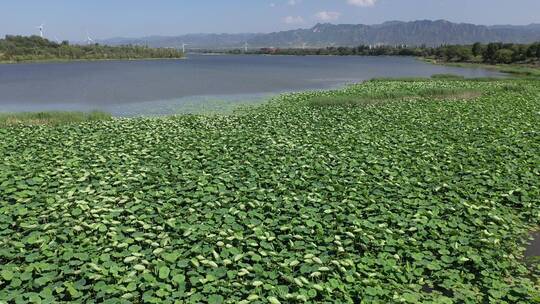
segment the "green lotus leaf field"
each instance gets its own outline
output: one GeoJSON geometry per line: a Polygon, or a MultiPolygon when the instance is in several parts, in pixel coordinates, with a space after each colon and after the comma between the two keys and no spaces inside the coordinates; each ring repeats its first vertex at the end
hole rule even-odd
{"type": "Polygon", "coordinates": [[[0,129],[0,303],[449,303],[535,303],[540,298],[540,268],[523,259],[529,233],[540,226],[540,83],[536,80],[508,80],[419,79],[406,81],[376,80],[334,91],[283,94],[266,104],[227,115],[185,115],[157,118],[116,119],[49,126],[7,126],[0,129]]]}

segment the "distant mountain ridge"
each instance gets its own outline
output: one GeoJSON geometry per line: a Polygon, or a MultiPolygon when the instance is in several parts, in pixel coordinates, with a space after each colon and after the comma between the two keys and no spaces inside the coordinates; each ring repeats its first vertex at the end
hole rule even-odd
{"type": "Polygon", "coordinates": [[[178,36],[152,36],[140,38],[114,38],[97,41],[100,43],[112,45],[132,44],[141,45],[147,45],[153,47],[180,47],[185,43],[187,47],[198,48],[203,48],[207,47],[212,48],[218,48],[237,47],[261,34],[247,33],[244,34],[190,34],[178,36]]]}
{"type": "Polygon", "coordinates": [[[119,38],[100,41],[101,43],[114,45],[123,44],[146,44],[153,47],[181,47],[182,43],[188,43],[190,48],[241,48],[247,42],[251,48],[272,47],[300,47],[304,45],[308,47],[373,45],[421,45],[436,46],[446,44],[471,44],[475,42],[484,42],[532,43],[540,40],[540,24],[533,24],[521,26],[511,25],[500,25],[488,26],[463,23],[454,23],[444,20],[419,20],[410,22],[392,21],[374,25],[354,24],[340,24],[336,25],[328,23],[318,24],[308,29],[300,29],[263,34],[248,33],[242,34],[194,34],[171,37],[152,37],[132,39],[119,38]]]}

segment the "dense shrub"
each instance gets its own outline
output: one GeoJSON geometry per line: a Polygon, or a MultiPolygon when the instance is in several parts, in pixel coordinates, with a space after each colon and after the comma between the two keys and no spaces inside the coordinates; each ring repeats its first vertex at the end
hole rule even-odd
{"type": "Polygon", "coordinates": [[[37,36],[26,37],[20,36],[6,36],[5,39],[0,39],[0,61],[17,61],[40,60],[74,60],[97,59],[134,59],[157,58],[179,58],[183,56],[182,52],[176,49],[160,48],[158,49],[141,46],[130,46],[132,45],[113,47],[96,44],[88,45],[71,45],[66,41],[59,43],[53,42],[37,36]]]}

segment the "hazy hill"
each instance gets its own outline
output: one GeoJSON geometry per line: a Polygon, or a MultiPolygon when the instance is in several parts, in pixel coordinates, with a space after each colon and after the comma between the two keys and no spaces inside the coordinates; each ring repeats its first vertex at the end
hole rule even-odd
{"type": "Polygon", "coordinates": [[[409,22],[392,21],[374,25],[352,24],[318,24],[308,29],[301,29],[262,34],[198,34],[173,37],[150,37],[138,39],[113,39],[101,41],[102,43],[115,45],[120,44],[147,44],[154,47],[179,47],[184,43],[189,43],[191,48],[238,48],[243,46],[246,41],[251,47],[300,47],[304,44],[309,47],[338,46],[356,46],[362,44],[380,44],[395,45],[399,44],[416,45],[427,45],[434,46],[444,44],[470,44],[476,42],[499,42],[528,43],[540,41],[540,24],[534,24],[522,26],[506,25],[487,26],[461,23],[454,23],[443,20],[431,21],[429,19],[409,22]]]}
{"type": "Polygon", "coordinates": [[[476,42],[499,42],[528,43],[540,40],[540,26],[536,25],[524,26],[485,26],[461,23],[453,23],[442,20],[434,21],[425,20],[421,21],[405,22],[393,21],[375,25],[353,25],[343,24],[339,25],[327,24],[318,24],[310,29],[303,29],[259,35],[249,42],[254,45],[289,46],[298,46],[304,44],[316,46],[336,45],[345,46],[353,46],[361,44],[387,44],[391,45],[400,44],[415,45],[468,44],[476,42]]]}
{"type": "Polygon", "coordinates": [[[192,34],[177,36],[155,36],[139,38],[115,38],[98,41],[101,43],[113,45],[131,44],[140,45],[148,45],[152,47],[181,47],[183,43],[188,44],[190,48],[221,48],[238,47],[245,44],[245,42],[251,40],[260,34],[246,33],[244,34],[192,34]]]}

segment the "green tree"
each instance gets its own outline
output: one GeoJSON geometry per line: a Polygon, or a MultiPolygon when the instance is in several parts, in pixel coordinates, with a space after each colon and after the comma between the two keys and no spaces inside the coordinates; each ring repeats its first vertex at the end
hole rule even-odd
{"type": "Polygon", "coordinates": [[[484,45],[478,42],[476,43],[474,43],[472,47],[472,55],[476,57],[481,56],[484,51],[484,45]]]}
{"type": "Polygon", "coordinates": [[[539,42],[532,44],[528,47],[527,52],[527,58],[531,59],[535,59],[535,57],[540,59],[540,42],[539,42]]]}
{"type": "Polygon", "coordinates": [[[497,51],[501,49],[502,48],[502,44],[500,43],[489,43],[482,54],[484,62],[489,62],[493,63],[497,60],[495,58],[497,51]]]}
{"type": "Polygon", "coordinates": [[[527,59],[527,54],[528,46],[524,45],[513,45],[510,49],[513,51],[512,62],[516,62],[523,61],[527,59]]]}
{"type": "Polygon", "coordinates": [[[36,36],[27,37],[19,36],[8,36],[4,39],[0,39],[0,60],[16,61],[35,60],[77,59],[132,59],[155,58],[179,58],[183,56],[182,52],[175,49],[156,49],[131,45],[115,47],[101,45],[97,44],[85,46],[75,45],[71,45],[66,41],[60,43],[52,42],[46,39],[36,36]]]}
{"type": "Polygon", "coordinates": [[[509,49],[501,49],[495,52],[494,59],[495,63],[503,63],[507,64],[512,62],[513,61],[514,51],[513,51],[509,49]]]}
{"type": "Polygon", "coordinates": [[[456,57],[457,57],[459,61],[469,61],[472,59],[473,55],[473,54],[472,50],[468,47],[464,46],[461,46],[456,48],[456,57]]]}

